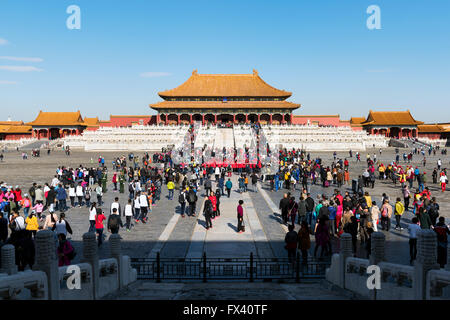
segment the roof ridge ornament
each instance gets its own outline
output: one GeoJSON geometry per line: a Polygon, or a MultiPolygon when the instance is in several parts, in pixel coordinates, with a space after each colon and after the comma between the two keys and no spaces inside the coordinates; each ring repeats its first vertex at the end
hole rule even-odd
{"type": "Polygon", "coordinates": [[[253,69],[253,75],[257,75],[256,76],[258,75],[258,71],[255,69],[253,69]]]}
{"type": "Polygon", "coordinates": [[[194,69],[192,73],[192,75],[197,75],[198,73],[197,69],[194,69]]]}

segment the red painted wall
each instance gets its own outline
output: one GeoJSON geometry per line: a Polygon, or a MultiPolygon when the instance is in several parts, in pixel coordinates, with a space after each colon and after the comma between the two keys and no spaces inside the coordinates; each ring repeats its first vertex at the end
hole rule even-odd
{"type": "Polygon", "coordinates": [[[30,138],[32,137],[31,133],[27,134],[21,133],[19,134],[4,134],[4,140],[18,140],[22,138],[30,138]]]}

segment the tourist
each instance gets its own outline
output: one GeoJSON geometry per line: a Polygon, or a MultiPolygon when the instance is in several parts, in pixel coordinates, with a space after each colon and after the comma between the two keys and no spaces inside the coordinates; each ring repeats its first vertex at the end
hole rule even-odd
{"type": "Polygon", "coordinates": [[[58,235],[58,246],[57,250],[58,258],[58,265],[59,267],[63,266],[67,266],[71,264],[71,260],[73,260],[75,251],[73,247],[70,242],[66,239],[66,235],[62,233],[58,235]]]}
{"type": "Polygon", "coordinates": [[[96,206],[97,205],[96,202],[92,202],[89,212],[89,222],[90,224],[88,232],[94,232],[95,230],[96,217],[97,213],[96,206]]]}
{"type": "Polygon", "coordinates": [[[114,207],[108,219],[107,224],[108,231],[113,234],[118,234],[119,232],[120,227],[123,227],[123,224],[121,219],[120,214],[117,208],[115,207],[114,207]]]}
{"type": "Polygon", "coordinates": [[[0,245],[5,243],[8,237],[8,221],[6,217],[4,215],[6,214],[2,211],[0,211],[0,245]]]}
{"type": "Polygon", "coordinates": [[[283,224],[287,224],[289,210],[290,198],[289,198],[287,193],[285,193],[280,201],[279,206],[280,211],[281,209],[281,215],[283,224]]]}
{"type": "Polygon", "coordinates": [[[209,197],[209,196],[212,191],[211,192],[212,188],[212,183],[210,178],[209,175],[206,178],[205,183],[204,181],[205,192],[207,197],[209,197]]]}
{"type": "Polygon", "coordinates": [[[441,184],[441,188],[442,192],[445,192],[446,190],[446,186],[448,182],[448,179],[445,173],[445,171],[443,171],[440,176],[439,180],[441,184]]]}
{"type": "Polygon", "coordinates": [[[327,255],[331,253],[328,250],[330,246],[331,248],[329,234],[329,229],[326,223],[325,219],[319,219],[314,231],[316,243],[314,251],[314,257],[316,257],[319,246],[321,249],[320,257],[322,257],[324,253],[327,255]]]}
{"type": "Polygon", "coordinates": [[[96,233],[98,237],[97,239],[98,241],[98,247],[100,247],[102,245],[103,241],[103,232],[104,228],[103,221],[107,219],[106,218],[103,214],[101,209],[99,207],[96,211],[95,222],[96,233]]]}
{"type": "Polygon", "coordinates": [[[298,233],[298,247],[302,254],[302,263],[306,264],[308,259],[308,250],[310,249],[311,245],[310,236],[310,232],[308,224],[306,221],[302,221],[301,227],[298,233]]]}
{"type": "Polygon", "coordinates": [[[233,185],[230,179],[229,177],[225,185],[227,191],[227,195],[229,199],[230,198],[231,188],[232,190],[232,185],[233,185]]]}
{"type": "Polygon", "coordinates": [[[62,234],[64,234],[64,236],[67,236],[67,232],[71,234],[73,233],[70,225],[67,220],[66,222],[65,215],[65,214],[61,212],[59,220],[55,222],[52,228],[52,229],[57,235],[62,234]]]}
{"type": "Polygon", "coordinates": [[[171,180],[169,180],[167,184],[167,188],[169,193],[168,195],[168,199],[171,200],[173,200],[175,185],[173,181],[171,180]]]}
{"type": "Polygon", "coordinates": [[[37,184],[35,183],[34,182],[30,188],[29,187],[28,193],[31,198],[31,206],[34,206],[35,204],[36,194],[35,190],[36,192],[37,184]]]}
{"type": "Polygon", "coordinates": [[[39,228],[39,226],[37,218],[33,211],[32,211],[29,216],[25,218],[26,230],[32,235],[34,239],[39,228]]]}
{"type": "Polygon", "coordinates": [[[433,226],[436,225],[437,218],[439,217],[439,209],[440,209],[439,205],[436,201],[436,199],[434,196],[431,200],[431,202],[426,208],[427,211],[429,215],[433,226]]]}
{"type": "Polygon", "coordinates": [[[418,212],[417,217],[419,220],[420,225],[421,229],[430,229],[432,225],[432,222],[430,217],[428,213],[425,209],[424,207],[420,207],[419,211],[418,212]]]}
{"type": "Polygon", "coordinates": [[[74,206],[75,208],[75,201],[76,193],[75,188],[73,184],[71,184],[69,188],[69,196],[72,209],[74,206]]]}
{"type": "Polygon", "coordinates": [[[143,223],[147,223],[147,216],[149,204],[148,200],[147,195],[145,192],[141,192],[139,198],[140,213],[141,213],[140,217],[140,221],[143,223]]]}
{"type": "Polygon", "coordinates": [[[411,194],[411,193],[407,185],[405,185],[402,190],[404,201],[404,203],[405,211],[409,211],[409,205],[411,194]]]}
{"type": "Polygon", "coordinates": [[[114,208],[115,208],[118,214],[121,215],[122,211],[121,212],[121,207],[119,201],[119,197],[115,197],[114,201],[115,202],[111,203],[110,210],[110,214],[112,214],[114,208]]]}
{"type": "Polygon", "coordinates": [[[213,227],[212,226],[211,220],[213,216],[213,204],[210,198],[208,197],[204,204],[204,209],[203,213],[205,217],[205,221],[206,223],[205,228],[208,230],[213,227]]]}
{"type": "Polygon", "coordinates": [[[58,217],[53,211],[52,213],[48,213],[50,214],[46,216],[43,228],[43,230],[53,230],[53,228],[55,225],[58,219],[58,217]]]}
{"type": "Polygon", "coordinates": [[[216,218],[219,217],[221,212],[220,211],[220,202],[221,194],[220,189],[216,189],[215,197],[216,199],[216,210],[215,214],[216,218]]]}
{"type": "Polygon", "coordinates": [[[90,186],[87,186],[85,189],[84,196],[86,207],[88,208],[90,207],[90,203],[92,192],[92,190],[90,186]]]}
{"type": "Polygon", "coordinates": [[[389,203],[389,200],[385,199],[382,206],[380,210],[381,214],[381,226],[382,230],[387,231],[389,231],[390,227],[390,221],[392,214],[392,207],[389,203]]]}
{"type": "Polygon", "coordinates": [[[97,203],[99,206],[103,205],[102,196],[103,196],[103,192],[102,188],[100,184],[99,183],[95,189],[97,199],[97,203]]]}
{"type": "Polygon", "coordinates": [[[300,201],[298,203],[298,224],[301,225],[303,221],[307,221],[306,200],[305,202],[305,199],[303,195],[300,197],[300,201]]]}
{"type": "MultiPolygon", "coordinates": [[[[59,183],[58,188],[56,191],[56,198],[58,201],[58,207],[59,211],[64,212],[66,209],[67,211],[67,205],[66,201],[67,197],[66,189],[60,184],[59,183]]],[[[49,192],[50,194],[50,191],[49,192]]]]}
{"type": "Polygon", "coordinates": [[[306,203],[306,218],[309,226],[312,228],[315,226],[315,221],[313,221],[313,212],[315,207],[315,203],[313,198],[312,198],[310,193],[308,193],[305,201],[306,203]]]}
{"type": "Polygon", "coordinates": [[[445,223],[445,218],[443,217],[439,217],[439,221],[433,228],[437,235],[437,245],[438,243],[437,252],[437,262],[440,266],[441,268],[445,268],[445,266],[447,262],[447,249],[448,243],[447,236],[450,232],[450,231],[446,224],[445,223]]]}
{"type": "Polygon", "coordinates": [[[124,213],[126,220],[126,228],[127,232],[130,232],[131,225],[131,221],[133,214],[132,199],[128,199],[128,201],[124,209],[124,213]]]}
{"type": "Polygon", "coordinates": [[[134,219],[137,224],[139,222],[140,212],[140,206],[139,201],[140,197],[140,193],[139,191],[135,193],[135,197],[133,201],[134,213],[134,219]]]}
{"type": "Polygon", "coordinates": [[[258,176],[254,173],[251,176],[252,188],[253,192],[258,192],[257,189],[258,176]]]}
{"type": "Polygon", "coordinates": [[[288,226],[288,231],[285,237],[285,249],[287,249],[289,262],[294,263],[295,261],[297,248],[298,236],[297,232],[294,229],[294,224],[292,224],[288,226]]]}
{"type": "Polygon", "coordinates": [[[244,202],[243,200],[239,200],[237,208],[237,220],[238,218],[237,231],[239,233],[241,233],[245,231],[244,218],[244,210],[242,204],[243,206],[244,202]]]}
{"type": "Polygon", "coordinates": [[[24,217],[27,218],[30,209],[32,205],[32,202],[28,194],[25,194],[23,198],[20,203],[21,207],[23,207],[24,213],[24,217]]]}
{"type": "Polygon", "coordinates": [[[417,253],[417,233],[421,228],[419,225],[419,220],[416,216],[412,218],[412,223],[408,225],[409,236],[410,256],[410,264],[412,265],[413,261],[416,259],[417,253]]]}
{"type": "Polygon", "coordinates": [[[196,203],[198,199],[198,197],[195,191],[193,186],[189,188],[187,196],[187,200],[189,205],[189,215],[190,217],[194,217],[196,213],[196,203]]]}
{"type": "Polygon", "coordinates": [[[396,225],[395,229],[400,231],[403,230],[400,223],[401,219],[402,216],[405,211],[405,208],[401,201],[400,197],[399,196],[396,200],[395,209],[394,213],[396,221],[396,225]]]}
{"type": "Polygon", "coordinates": [[[184,219],[185,215],[186,205],[186,190],[183,188],[180,193],[178,199],[179,205],[180,203],[180,211],[181,215],[184,219]]]}

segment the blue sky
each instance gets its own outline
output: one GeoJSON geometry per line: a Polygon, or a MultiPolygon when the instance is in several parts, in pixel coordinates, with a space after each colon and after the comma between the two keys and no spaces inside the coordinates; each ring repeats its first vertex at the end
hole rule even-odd
{"type": "Polygon", "coordinates": [[[32,121],[39,111],[81,111],[84,116],[97,116],[107,120],[110,114],[151,114],[149,103],[160,101],[157,92],[178,86],[188,78],[195,68],[200,73],[250,73],[256,68],[263,80],[276,87],[294,92],[290,100],[303,105],[296,114],[340,114],[344,120],[352,116],[366,116],[369,110],[410,110],[417,119],[428,122],[450,122],[450,0],[409,1],[403,0],[332,0],[255,1],[251,0],[160,1],[48,0],[44,1],[0,0],[0,119],[32,121]],[[67,7],[74,4],[81,8],[81,30],[70,30],[66,28],[67,7]],[[381,8],[381,30],[370,30],[366,27],[367,7],[374,4],[381,8]]]}

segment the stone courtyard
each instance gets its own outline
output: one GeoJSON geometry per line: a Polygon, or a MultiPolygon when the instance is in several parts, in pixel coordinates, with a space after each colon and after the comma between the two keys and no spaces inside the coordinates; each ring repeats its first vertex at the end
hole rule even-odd
{"type": "MultiPolygon", "coordinates": [[[[200,257],[204,250],[209,257],[248,257],[252,251],[257,257],[279,257],[284,259],[287,255],[284,246],[284,238],[287,228],[282,224],[278,209],[278,204],[285,190],[270,192],[268,184],[259,184],[259,192],[251,191],[241,194],[233,190],[231,198],[221,197],[221,217],[213,221],[213,228],[207,231],[204,227],[204,216],[198,213],[202,208],[205,191],[201,188],[197,205],[197,217],[180,217],[176,193],[174,200],[168,200],[168,189],[163,185],[161,199],[149,215],[149,223],[144,225],[140,223],[132,227],[131,232],[121,231],[123,252],[131,257],[154,257],[158,251],[162,257],[200,257]],[[245,222],[247,229],[244,234],[237,234],[235,230],[236,226],[235,210],[239,199],[244,199],[245,222]]],[[[82,165],[96,168],[98,156],[103,156],[109,171],[108,180],[112,177],[111,167],[113,159],[126,153],[72,151],[70,156],[66,156],[63,151],[57,150],[48,155],[44,153],[38,158],[29,156],[28,160],[22,160],[21,153],[14,151],[5,152],[4,161],[0,163],[0,179],[13,187],[19,185],[25,194],[33,182],[40,184],[50,182],[58,166],[75,167],[82,165]]],[[[407,230],[399,231],[392,229],[386,234],[386,257],[389,262],[409,264],[408,236],[407,230]]],[[[68,209],[66,216],[74,232],[69,238],[80,252],[82,235],[89,229],[88,210],[85,206],[68,209]]],[[[444,168],[449,165],[449,159],[438,154],[427,158],[426,170],[428,178],[428,186],[441,207],[440,214],[450,219],[448,191],[443,194],[438,185],[431,185],[431,173],[438,158],[442,159],[444,168]]],[[[361,155],[362,162],[357,163],[354,157],[350,162],[350,179],[356,178],[365,168],[365,155],[376,153],[379,160],[386,164],[395,158],[394,148],[383,149],[381,157],[377,150],[368,150],[361,155]]],[[[401,195],[399,184],[394,186],[391,181],[377,181],[374,189],[367,189],[374,200],[380,203],[382,193],[387,193],[392,200],[401,195]]],[[[124,194],[114,191],[110,181],[105,195],[103,208],[109,216],[109,206],[116,195],[119,199],[123,207],[128,199],[127,185],[124,194]]],[[[330,195],[335,187],[326,188],[316,185],[311,187],[311,193],[314,199],[321,193],[330,195]]],[[[310,158],[321,157],[325,164],[330,163],[333,153],[319,153],[313,152],[310,158]]],[[[108,240],[99,250],[100,257],[107,257],[109,253],[108,240]]],[[[416,155],[412,164],[422,169],[422,155],[416,155]]],[[[409,223],[413,213],[407,212],[403,217],[403,223],[409,223]]],[[[338,152],[338,158],[344,158],[348,156],[347,152],[338,152]]],[[[237,185],[237,178],[235,174],[232,179],[234,190],[237,185]]],[[[352,186],[342,186],[342,193],[352,186]]],[[[294,194],[298,200],[300,191],[298,189],[294,194]]],[[[75,264],[80,257],[80,253],[75,259],[75,264]]],[[[314,248],[314,237],[310,254],[314,248]]],[[[337,240],[333,247],[337,251],[337,240]]],[[[143,153],[134,153],[140,157],[143,153]]],[[[105,229],[106,237],[110,236],[105,229]]],[[[400,149],[400,154],[406,149],[400,149]]],[[[358,254],[364,256],[364,251],[358,254]]]]}

